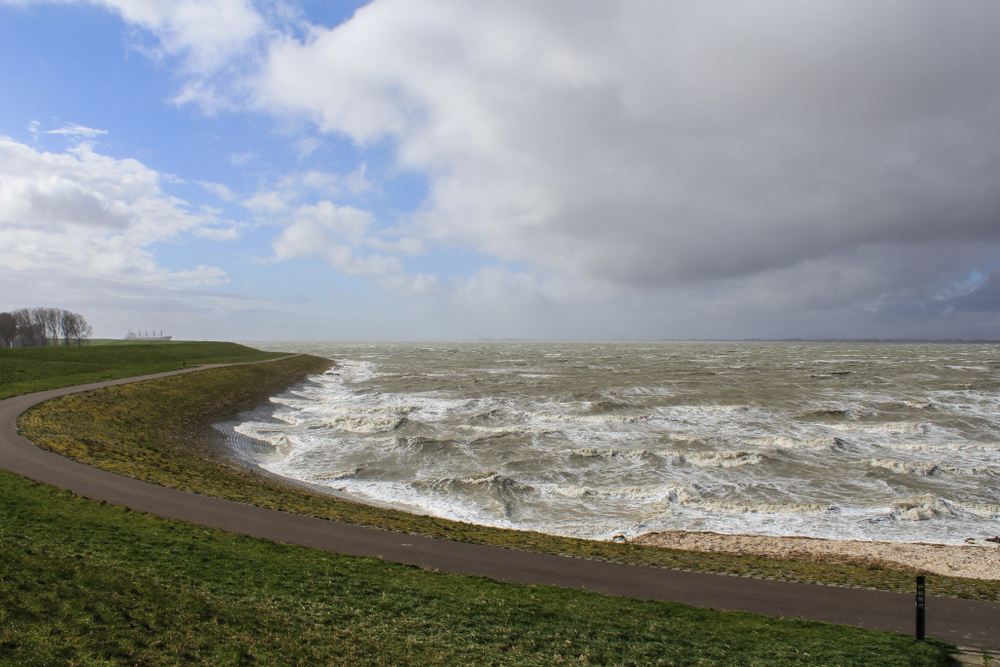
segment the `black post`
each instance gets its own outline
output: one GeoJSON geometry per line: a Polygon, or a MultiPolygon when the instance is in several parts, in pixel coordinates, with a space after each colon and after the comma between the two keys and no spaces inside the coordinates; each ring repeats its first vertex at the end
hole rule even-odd
{"type": "Polygon", "coordinates": [[[923,641],[925,637],[925,575],[916,575],[916,597],[915,601],[916,609],[916,640],[923,641]]]}

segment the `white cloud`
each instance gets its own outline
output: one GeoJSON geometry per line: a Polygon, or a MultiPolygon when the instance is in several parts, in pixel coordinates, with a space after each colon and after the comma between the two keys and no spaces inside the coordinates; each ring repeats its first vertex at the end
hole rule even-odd
{"type": "Polygon", "coordinates": [[[414,274],[398,273],[379,277],[376,281],[377,286],[390,293],[408,299],[434,299],[447,296],[448,290],[437,276],[425,274],[414,274]]]}
{"type": "Polygon", "coordinates": [[[232,165],[239,167],[244,166],[260,157],[257,152],[250,151],[239,153],[228,153],[227,158],[232,165]]]}
{"type": "Polygon", "coordinates": [[[409,237],[397,238],[384,238],[376,227],[376,221],[372,213],[350,206],[338,206],[327,199],[313,204],[301,205],[286,219],[280,221],[284,226],[280,235],[273,241],[274,261],[287,261],[302,257],[315,256],[322,258],[332,267],[342,273],[365,277],[385,291],[408,299],[426,299],[446,296],[448,290],[437,275],[413,274],[406,271],[398,255],[414,255],[423,253],[425,249],[420,241],[409,237]],[[365,253],[364,248],[373,248],[381,252],[365,253]]]}
{"type": "Polygon", "coordinates": [[[251,197],[241,202],[242,205],[253,212],[274,214],[289,210],[291,207],[282,194],[273,190],[259,191],[251,197]]]}
{"type": "Polygon", "coordinates": [[[299,257],[317,255],[326,259],[330,265],[339,270],[352,275],[377,276],[402,273],[402,268],[398,258],[375,254],[360,256],[355,249],[364,243],[368,231],[374,220],[372,213],[349,206],[337,206],[328,201],[322,201],[315,205],[305,205],[298,208],[293,217],[273,243],[276,261],[283,261],[299,257]]]}
{"type": "Polygon", "coordinates": [[[235,195],[231,191],[229,187],[224,184],[204,181],[194,181],[199,185],[220,198],[230,202],[236,199],[235,195]]]}
{"type": "Polygon", "coordinates": [[[239,228],[235,225],[228,227],[201,227],[194,230],[193,234],[198,237],[204,238],[215,241],[231,241],[239,238],[241,235],[239,228]]]}
{"type": "MultiPolygon", "coordinates": [[[[46,131],[45,134],[54,134],[63,135],[69,138],[80,139],[88,139],[102,135],[107,134],[107,130],[102,130],[84,127],[74,124],[69,124],[68,126],[54,130],[46,131]]],[[[37,123],[32,130],[37,132],[37,123]]]]}
{"type": "MultiPolygon", "coordinates": [[[[847,255],[862,256],[869,248],[920,245],[924,250],[958,242],[1000,243],[1000,173],[993,167],[1000,158],[1000,86],[994,72],[1000,65],[1000,7],[980,4],[954,8],[894,2],[713,2],[689,4],[512,2],[497,4],[377,0],[335,30],[316,28],[307,42],[285,38],[273,44],[256,88],[259,108],[312,117],[323,131],[344,134],[363,146],[389,137],[398,144],[399,166],[428,174],[431,194],[417,218],[423,237],[557,273],[634,290],[676,288],[696,282],[742,279],[847,255]]],[[[872,288],[889,289],[902,266],[881,262],[868,275],[872,288]]]]}
{"type": "Polygon", "coordinates": [[[279,177],[276,182],[241,202],[243,206],[258,214],[275,214],[288,211],[304,200],[311,199],[318,195],[322,197],[334,197],[348,195],[355,196],[372,189],[372,184],[365,175],[365,165],[361,164],[357,169],[346,174],[339,174],[316,170],[292,172],[279,177]]]}
{"type": "Polygon", "coordinates": [[[150,31],[159,39],[159,47],[165,54],[183,56],[185,70],[196,75],[205,75],[217,72],[246,54],[251,44],[268,27],[264,19],[249,0],[176,0],[169,2],[158,0],[93,0],[94,4],[98,4],[118,13],[126,21],[150,31]]]}
{"type": "Polygon", "coordinates": [[[62,154],[41,152],[6,137],[0,137],[0,265],[11,271],[42,275],[58,275],[61,280],[97,280],[128,283],[156,282],[171,287],[219,284],[226,279],[222,269],[201,266],[194,270],[172,273],[160,266],[148,248],[157,242],[174,240],[187,232],[224,239],[231,233],[218,227],[219,221],[214,215],[189,211],[184,201],[161,193],[158,173],[132,159],[117,160],[97,153],[86,142],[62,154]]]}

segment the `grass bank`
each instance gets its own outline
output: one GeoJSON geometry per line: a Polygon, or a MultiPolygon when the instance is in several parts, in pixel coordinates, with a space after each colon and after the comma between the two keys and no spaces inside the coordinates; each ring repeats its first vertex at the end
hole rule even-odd
{"type": "MultiPolygon", "coordinates": [[[[559,537],[535,532],[496,529],[358,504],[315,493],[256,474],[214,455],[205,445],[204,430],[209,425],[259,404],[311,372],[322,371],[330,362],[305,356],[267,364],[224,368],[70,396],[50,401],[26,412],[18,423],[23,435],[44,448],[117,473],[174,488],[290,512],[421,535],[568,556],[684,570],[911,593],[913,589],[913,571],[696,552],[559,537]]],[[[928,575],[928,592],[933,595],[1000,602],[1000,582],[928,575]]]]}
{"type": "Polygon", "coordinates": [[[24,666],[201,664],[206,665],[594,665],[931,666],[947,665],[947,648],[938,642],[920,643],[907,636],[814,622],[714,611],[665,602],[646,602],[558,588],[503,584],[484,578],[441,574],[369,558],[348,557],[231,534],[114,507],[0,472],[0,535],[4,556],[0,561],[0,663],[24,666]]]}
{"type": "Polygon", "coordinates": [[[31,392],[166,371],[203,364],[228,363],[263,360],[283,356],[279,353],[264,352],[238,344],[222,342],[132,342],[120,341],[115,344],[60,347],[0,349],[0,399],[31,392]]]}

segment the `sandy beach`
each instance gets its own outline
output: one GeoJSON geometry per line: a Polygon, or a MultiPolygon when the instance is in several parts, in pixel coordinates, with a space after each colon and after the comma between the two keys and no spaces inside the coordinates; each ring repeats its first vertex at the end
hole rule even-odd
{"type": "Polygon", "coordinates": [[[632,539],[630,543],[676,549],[778,558],[821,563],[839,563],[989,580],[1000,580],[1000,544],[984,540],[963,546],[822,539],[802,537],[780,537],[725,534],[676,530],[647,533],[632,539]]]}

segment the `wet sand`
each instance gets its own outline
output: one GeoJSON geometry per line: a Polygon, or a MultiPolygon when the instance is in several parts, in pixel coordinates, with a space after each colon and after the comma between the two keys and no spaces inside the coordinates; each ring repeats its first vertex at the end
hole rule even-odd
{"type": "Polygon", "coordinates": [[[671,531],[646,533],[630,540],[630,543],[676,549],[781,558],[820,563],[837,563],[990,580],[1000,580],[1000,544],[983,540],[964,546],[821,539],[802,537],[780,537],[724,534],[675,530],[671,531]]]}

